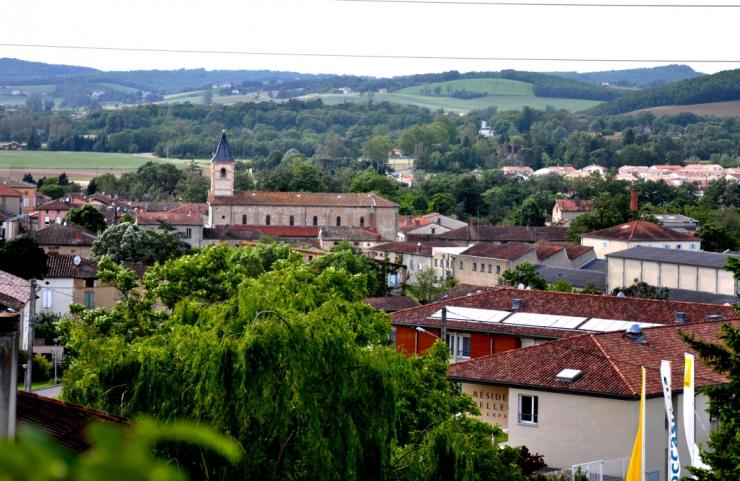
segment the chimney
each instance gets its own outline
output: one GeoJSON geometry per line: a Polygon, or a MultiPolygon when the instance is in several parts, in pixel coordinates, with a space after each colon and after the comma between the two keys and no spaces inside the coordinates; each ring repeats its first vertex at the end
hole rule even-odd
{"type": "Polygon", "coordinates": [[[73,236],[75,240],[80,240],[82,236],[82,232],[78,230],[77,230],[73,232],[73,236]]]}
{"type": "Polygon", "coordinates": [[[637,190],[633,189],[630,192],[630,210],[633,211],[637,211],[638,209],[638,197],[639,193],[637,190]]]}
{"type": "Polygon", "coordinates": [[[524,307],[524,303],[523,299],[518,298],[514,298],[512,301],[512,310],[520,310],[524,307]]]}
{"type": "Polygon", "coordinates": [[[0,438],[13,438],[15,434],[16,420],[17,367],[18,334],[20,317],[18,312],[0,311],[0,438]]]}
{"type": "Polygon", "coordinates": [[[676,312],[675,315],[675,322],[678,324],[685,324],[687,321],[687,316],[685,312],[676,312]]]}

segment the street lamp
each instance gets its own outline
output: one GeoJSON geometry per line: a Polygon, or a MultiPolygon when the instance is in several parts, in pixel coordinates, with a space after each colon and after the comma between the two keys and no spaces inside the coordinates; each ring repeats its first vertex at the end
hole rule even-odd
{"type": "Polygon", "coordinates": [[[415,329],[416,331],[421,333],[425,333],[438,339],[441,339],[441,337],[427,330],[420,326],[417,326],[415,329]]]}

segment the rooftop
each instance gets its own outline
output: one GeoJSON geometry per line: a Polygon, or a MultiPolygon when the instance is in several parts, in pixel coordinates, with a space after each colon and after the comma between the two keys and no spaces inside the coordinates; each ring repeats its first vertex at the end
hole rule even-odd
{"type": "Polygon", "coordinates": [[[0,177],[0,183],[6,184],[8,187],[15,188],[36,188],[36,185],[31,183],[20,180],[10,177],[0,177]]]}
{"type": "Polygon", "coordinates": [[[602,272],[590,270],[560,267],[554,267],[542,265],[538,265],[536,268],[537,273],[545,279],[549,283],[554,283],[560,280],[564,280],[574,287],[579,288],[583,288],[589,283],[602,290],[606,290],[606,285],[605,274],[602,272]]]}
{"type": "Polygon", "coordinates": [[[301,192],[274,192],[238,191],[232,197],[218,197],[210,196],[209,201],[210,205],[243,205],[266,206],[301,206],[334,207],[397,207],[399,206],[395,203],[373,194],[365,193],[323,193],[301,192]]]}
{"type": "Polygon", "coordinates": [[[23,307],[28,301],[30,294],[30,283],[26,280],[4,271],[0,270],[0,304],[10,307],[17,310],[23,307]]]}
{"type": "Polygon", "coordinates": [[[730,254],[701,251],[695,251],[679,249],[670,249],[642,246],[637,246],[628,249],[607,254],[606,258],[618,258],[676,264],[722,269],[726,266],[728,258],[733,257],[740,258],[740,256],[730,254]]]}
{"type": "MultiPolygon", "coordinates": [[[[631,399],[639,399],[641,380],[640,366],[645,366],[648,372],[646,383],[646,395],[653,397],[662,395],[662,387],[659,374],[661,360],[671,360],[672,376],[672,388],[679,393],[683,387],[684,352],[692,352],[678,334],[680,330],[701,340],[716,341],[722,322],[704,322],[690,325],[676,325],[655,327],[642,330],[647,343],[639,344],[626,337],[622,331],[605,333],[588,333],[524,348],[486,356],[451,365],[449,369],[449,377],[457,381],[471,381],[488,384],[524,387],[575,394],[582,394],[631,399]],[[556,375],[565,368],[581,370],[582,375],[571,382],[564,382],[556,379],[556,375]]],[[[695,378],[697,387],[720,384],[726,382],[725,378],[700,362],[695,362],[695,378]]],[[[735,326],[740,326],[740,321],[736,320],[730,323],[735,326]]]]}
{"type": "Polygon", "coordinates": [[[427,242],[391,242],[375,246],[371,250],[375,251],[401,253],[428,256],[432,256],[432,248],[437,247],[454,247],[453,243],[441,241],[429,241],[427,242]]]}
{"type": "Polygon", "coordinates": [[[365,303],[370,305],[378,310],[388,312],[393,312],[418,306],[418,302],[406,296],[386,296],[384,297],[369,297],[364,299],[365,303]]]}
{"type": "Polygon", "coordinates": [[[557,199],[556,204],[562,212],[587,212],[591,210],[593,204],[591,200],[579,199],[557,199]]]}
{"type": "Polygon", "coordinates": [[[7,184],[0,182],[0,197],[22,197],[22,194],[16,190],[8,186],[7,184]]]}
{"type": "Polygon", "coordinates": [[[199,213],[195,212],[190,214],[186,213],[172,212],[139,212],[136,216],[136,224],[141,225],[153,225],[157,226],[163,223],[169,224],[175,226],[179,226],[183,225],[190,226],[203,226],[203,220],[199,213]]]}
{"type": "Polygon", "coordinates": [[[226,136],[225,131],[222,135],[218,145],[217,146],[212,157],[211,162],[226,163],[231,163],[235,161],[231,153],[226,136]]]}
{"type": "Polygon", "coordinates": [[[584,237],[623,241],[690,241],[697,239],[691,235],[683,232],[679,232],[648,221],[633,221],[631,222],[599,230],[581,235],[584,237]]]}
{"type": "Polygon", "coordinates": [[[381,241],[380,235],[369,228],[349,227],[322,227],[319,232],[323,240],[337,240],[360,241],[381,241]]]}
{"type": "Polygon", "coordinates": [[[32,232],[28,234],[42,246],[92,246],[97,237],[80,226],[73,224],[58,224],[54,223],[32,232]]]}
{"type": "Polygon", "coordinates": [[[442,240],[504,242],[528,242],[532,243],[540,241],[564,241],[567,231],[567,227],[514,227],[483,225],[470,225],[468,226],[446,232],[437,237],[442,240]]]}
{"type": "Polygon", "coordinates": [[[317,239],[320,227],[286,226],[237,225],[224,225],[204,229],[204,239],[221,240],[256,240],[265,236],[271,236],[283,238],[302,238],[317,239]]]}
{"type": "Polygon", "coordinates": [[[69,255],[49,255],[47,258],[47,274],[43,277],[50,278],[66,278],[89,279],[93,279],[97,278],[97,263],[91,260],[77,256],[69,255]],[[79,265],[75,265],[75,258],[79,258],[79,265]]]}
{"type": "Polygon", "coordinates": [[[472,256],[505,260],[515,260],[535,250],[535,246],[531,244],[517,243],[495,244],[485,243],[478,243],[459,254],[461,255],[472,256]]]}

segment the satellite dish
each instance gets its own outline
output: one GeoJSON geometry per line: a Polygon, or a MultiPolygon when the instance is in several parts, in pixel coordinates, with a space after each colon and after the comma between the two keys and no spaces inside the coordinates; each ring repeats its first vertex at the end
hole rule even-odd
{"type": "Polygon", "coordinates": [[[524,289],[525,287],[526,286],[522,283],[520,283],[517,285],[517,289],[524,289]]]}
{"type": "Polygon", "coordinates": [[[73,260],[73,264],[76,266],[79,266],[81,263],[81,258],[78,254],[77,256],[75,256],[73,260]]]}

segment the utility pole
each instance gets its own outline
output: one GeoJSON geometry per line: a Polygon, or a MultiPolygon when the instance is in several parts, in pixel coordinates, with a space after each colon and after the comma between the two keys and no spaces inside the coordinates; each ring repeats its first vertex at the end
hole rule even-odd
{"type": "Polygon", "coordinates": [[[443,306],[441,310],[441,338],[445,344],[447,344],[447,340],[446,336],[447,332],[447,311],[446,306],[443,306]]]}
{"type": "Polygon", "coordinates": [[[31,278],[30,283],[29,314],[27,340],[27,359],[25,375],[24,389],[27,393],[32,391],[32,374],[33,352],[34,332],[36,303],[36,280],[31,278]]]}

